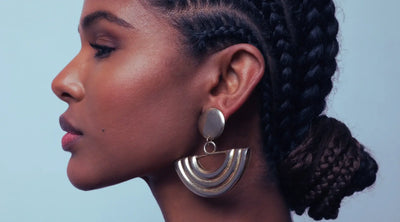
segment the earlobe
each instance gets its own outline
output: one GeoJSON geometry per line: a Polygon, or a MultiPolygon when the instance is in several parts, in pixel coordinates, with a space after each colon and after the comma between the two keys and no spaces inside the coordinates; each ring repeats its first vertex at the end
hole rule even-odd
{"type": "Polygon", "coordinates": [[[217,56],[220,72],[218,82],[210,92],[210,98],[209,103],[206,108],[214,107],[220,109],[224,114],[225,118],[228,118],[239,109],[250,96],[259,82],[260,82],[265,70],[265,64],[264,59],[260,51],[255,47],[249,44],[238,44],[229,47],[219,52],[217,56]]]}

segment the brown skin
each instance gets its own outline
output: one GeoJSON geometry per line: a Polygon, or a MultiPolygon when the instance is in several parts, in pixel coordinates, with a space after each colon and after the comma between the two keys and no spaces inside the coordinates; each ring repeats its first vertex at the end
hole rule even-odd
{"type": "MultiPolygon", "coordinates": [[[[165,219],[171,221],[290,221],[289,213],[277,188],[267,181],[266,165],[261,152],[261,139],[259,127],[258,104],[252,93],[264,73],[265,65],[263,57],[255,47],[247,44],[234,45],[212,55],[201,61],[187,54],[180,41],[181,35],[161,16],[134,0],[85,0],[79,30],[82,42],[82,49],[78,54],[53,81],[52,88],[56,95],[70,105],[64,115],[69,122],[83,133],[80,139],[70,147],[70,151],[72,155],[68,165],[68,175],[71,182],[79,189],[88,190],[116,184],[137,177],[142,177],[147,181],[163,212],[165,219]],[[185,188],[175,173],[173,164],[176,160],[189,155],[201,154],[204,141],[197,128],[197,123],[200,113],[210,107],[219,108],[228,120],[225,132],[216,140],[219,148],[251,147],[251,157],[244,175],[234,189],[220,198],[208,199],[197,197],[185,188]],[[87,24],[83,24],[86,17],[97,11],[107,11],[126,22],[122,22],[102,17],[87,24]],[[98,56],[99,50],[89,44],[101,45],[116,49],[98,56]]],[[[206,167],[215,168],[220,160],[206,158],[205,163],[206,167]]]]}

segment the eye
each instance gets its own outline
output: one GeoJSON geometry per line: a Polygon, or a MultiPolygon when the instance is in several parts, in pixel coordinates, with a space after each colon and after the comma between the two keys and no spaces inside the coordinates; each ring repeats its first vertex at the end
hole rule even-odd
{"type": "Polygon", "coordinates": [[[95,48],[96,52],[95,57],[98,58],[107,58],[116,48],[106,46],[102,45],[94,44],[90,43],[90,45],[94,50],[95,48]]]}

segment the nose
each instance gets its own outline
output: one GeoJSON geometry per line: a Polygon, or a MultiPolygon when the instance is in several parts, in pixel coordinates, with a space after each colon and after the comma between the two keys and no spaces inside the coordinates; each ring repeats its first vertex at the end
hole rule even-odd
{"type": "Polygon", "coordinates": [[[80,78],[81,77],[80,72],[79,66],[75,57],[75,59],[70,62],[55,78],[52,83],[52,89],[56,96],[69,104],[75,102],[79,102],[84,98],[85,92],[83,84],[80,78]]]}

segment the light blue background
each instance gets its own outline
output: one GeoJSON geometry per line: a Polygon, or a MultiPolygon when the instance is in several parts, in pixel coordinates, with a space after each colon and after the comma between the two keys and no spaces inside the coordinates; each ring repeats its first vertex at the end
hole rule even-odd
{"type": "MultiPolygon", "coordinates": [[[[89,222],[112,221],[162,221],[162,216],[145,183],[137,179],[115,186],[95,191],[85,192],[75,189],[68,181],[65,170],[69,155],[61,150],[60,141],[63,134],[58,125],[58,116],[68,107],[53,95],[50,88],[51,80],[79,50],[80,44],[77,28],[82,2],[78,0],[61,1],[49,0],[0,0],[0,198],[0,222],[59,222],[82,221],[89,222]]],[[[341,23],[341,53],[339,57],[340,69],[336,78],[336,86],[334,92],[330,98],[328,114],[344,121],[352,130],[353,134],[369,148],[380,164],[380,170],[376,185],[372,189],[345,199],[337,222],[361,221],[365,222],[386,221],[400,221],[400,173],[400,107],[399,103],[400,89],[399,55],[400,51],[399,1],[393,0],[378,1],[374,0],[337,0],[339,19],[341,23]]],[[[312,221],[307,217],[295,217],[295,221],[312,221]]]]}

